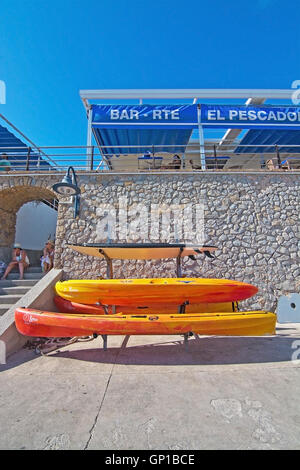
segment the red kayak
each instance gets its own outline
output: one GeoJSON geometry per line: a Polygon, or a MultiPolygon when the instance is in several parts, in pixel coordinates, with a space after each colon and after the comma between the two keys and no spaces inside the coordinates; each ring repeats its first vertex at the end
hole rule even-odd
{"type": "Polygon", "coordinates": [[[141,314],[127,315],[120,314],[110,315],[84,315],[50,312],[18,307],[15,311],[15,321],[17,330],[22,334],[27,336],[48,337],[64,337],[85,336],[94,334],[107,335],[165,335],[184,334],[190,332],[206,335],[254,336],[275,333],[276,316],[274,313],[260,311],[205,313],[161,315],[159,311],[154,315],[141,314]]]}
{"type": "MultiPolygon", "coordinates": [[[[53,300],[59,312],[62,312],[78,314],[82,313],[83,314],[91,314],[100,315],[106,313],[103,306],[90,305],[73,302],[65,299],[57,295],[55,295],[53,300]]],[[[111,307],[108,308],[108,313],[113,314],[111,307]]]]}

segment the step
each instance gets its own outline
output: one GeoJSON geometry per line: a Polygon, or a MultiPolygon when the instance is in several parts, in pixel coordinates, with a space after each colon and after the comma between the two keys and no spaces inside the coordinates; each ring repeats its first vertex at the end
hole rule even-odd
{"type": "Polygon", "coordinates": [[[21,295],[0,295],[0,305],[3,304],[14,304],[23,296],[21,295]]]}
{"type": "Polygon", "coordinates": [[[1,316],[5,313],[11,308],[13,304],[0,304],[0,316],[1,316]]]}
{"type": "Polygon", "coordinates": [[[31,273],[35,272],[39,273],[43,273],[42,272],[41,266],[31,266],[27,268],[26,267],[26,272],[31,273]]]}
{"type": "Polygon", "coordinates": [[[0,296],[3,295],[21,295],[21,296],[28,292],[31,288],[31,286],[25,287],[27,286],[22,286],[4,287],[3,288],[2,283],[0,283],[0,296]]]}
{"type": "Polygon", "coordinates": [[[0,280],[0,288],[12,287],[19,286],[26,287],[30,288],[36,284],[38,280],[34,279],[25,279],[21,280],[17,279],[7,279],[5,280],[0,280]]]}
{"type": "Polygon", "coordinates": [[[0,280],[0,317],[6,313],[11,307],[37,283],[44,275],[39,267],[32,267],[27,270],[24,274],[24,279],[20,280],[18,272],[13,272],[9,274],[6,280],[0,280]]]}
{"type": "MultiPolygon", "coordinates": [[[[41,266],[30,266],[24,270],[26,271],[24,272],[29,273],[41,273],[42,271],[41,266]]],[[[17,272],[15,273],[19,272],[18,267],[14,267],[11,272],[13,273],[17,272]]]]}
{"type": "MultiPolygon", "coordinates": [[[[44,275],[44,273],[40,272],[32,272],[34,273],[26,272],[26,270],[24,274],[24,278],[25,280],[29,279],[33,279],[37,281],[43,277],[44,275]]],[[[7,277],[8,280],[19,280],[19,273],[9,273],[7,277]]],[[[2,282],[1,280],[0,282],[2,282]]]]}

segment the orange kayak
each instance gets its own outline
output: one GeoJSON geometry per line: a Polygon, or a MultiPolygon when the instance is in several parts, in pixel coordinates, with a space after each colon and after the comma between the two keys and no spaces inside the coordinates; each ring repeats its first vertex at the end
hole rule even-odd
{"type": "Polygon", "coordinates": [[[76,280],[60,281],[56,283],[55,288],[57,295],[71,301],[86,304],[97,304],[129,306],[142,306],[155,305],[160,307],[161,303],[171,305],[178,305],[187,301],[191,304],[200,303],[214,303],[233,302],[246,299],[257,293],[258,289],[253,285],[233,280],[201,278],[154,278],[152,279],[116,279],[94,280],[76,280]]]}
{"type": "Polygon", "coordinates": [[[63,337],[84,336],[93,334],[108,335],[172,335],[192,332],[204,335],[254,336],[275,333],[276,315],[272,313],[259,311],[197,314],[183,314],[163,315],[159,313],[152,315],[126,315],[122,314],[108,315],[84,315],[48,312],[31,309],[17,308],[15,312],[15,321],[18,331],[25,336],[50,337],[63,337]]]}
{"type": "MultiPolygon", "coordinates": [[[[79,314],[89,314],[102,315],[106,313],[102,305],[91,305],[74,302],[65,299],[57,295],[54,298],[54,302],[59,312],[79,314]]],[[[231,302],[226,303],[212,303],[190,304],[185,306],[185,313],[219,312],[217,311],[228,312],[237,311],[237,306],[231,302]]],[[[112,306],[107,306],[107,313],[111,314],[118,313],[126,313],[150,314],[157,313],[157,307],[151,306],[142,307],[116,306],[114,313],[112,306]]],[[[176,307],[173,305],[166,305],[164,304],[159,307],[160,314],[171,314],[176,311],[176,307]]]]}

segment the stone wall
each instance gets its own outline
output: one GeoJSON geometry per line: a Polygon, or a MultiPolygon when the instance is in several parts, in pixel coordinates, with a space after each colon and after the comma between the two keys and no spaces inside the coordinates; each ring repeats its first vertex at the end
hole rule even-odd
{"type": "MultiPolygon", "coordinates": [[[[51,187],[54,183],[60,180],[62,176],[49,174],[39,175],[26,175],[13,172],[8,175],[0,175],[0,259],[9,262],[11,257],[12,246],[15,240],[16,222],[16,215],[20,207],[24,204],[30,201],[45,199],[52,199],[56,196],[51,187]]],[[[38,231],[40,228],[37,222],[35,229],[38,231]]],[[[29,219],[28,223],[33,223],[29,219]]]]}
{"type": "MultiPolygon", "coordinates": [[[[195,261],[188,259],[183,260],[183,272],[186,276],[234,279],[251,283],[259,286],[259,294],[240,305],[246,308],[273,308],[279,296],[291,292],[299,292],[300,282],[299,173],[219,173],[202,173],[118,175],[108,174],[80,175],[81,197],[79,218],[73,219],[73,208],[67,204],[60,204],[57,229],[55,267],[64,269],[65,278],[95,278],[106,275],[106,261],[82,255],[67,247],[68,243],[92,243],[104,241],[124,241],[124,215],[120,211],[120,198],[126,198],[129,209],[129,221],[138,228],[127,236],[127,241],[175,241],[178,232],[173,228],[169,234],[158,226],[150,232],[138,227],[139,215],[143,207],[165,207],[166,211],[172,206],[179,205],[186,208],[187,218],[197,205],[204,204],[204,243],[218,246],[214,260],[201,256],[195,261]],[[117,218],[117,224],[105,232],[105,209],[112,218],[117,218]]],[[[152,261],[124,261],[116,260],[113,264],[115,277],[175,277],[176,260],[152,261]]]]}
{"type": "MultiPolygon", "coordinates": [[[[175,173],[160,174],[148,173],[138,174],[99,174],[79,173],[78,179],[81,190],[80,216],[74,219],[72,206],[65,200],[60,201],[57,226],[55,267],[64,269],[64,278],[95,278],[106,275],[106,264],[104,260],[82,255],[67,247],[68,243],[100,242],[109,239],[113,241],[159,241],[170,242],[182,239],[179,228],[180,221],[194,217],[191,229],[195,230],[195,208],[204,204],[204,243],[218,246],[214,260],[201,256],[195,261],[188,259],[183,260],[183,272],[186,276],[228,278],[254,283],[260,290],[256,296],[243,303],[242,307],[261,308],[272,308],[280,295],[290,292],[299,292],[300,283],[299,172],[210,173],[175,173]],[[144,207],[148,210],[159,207],[164,214],[178,205],[185,210],[174,220],[170,219],[170,233],[163,224],[150,224],[151,219],[149,214],[147,229],[139,224],[144,207]],[[128,205],[128,219],[131,225],[131,233],[124,235],[124,213],[120,209],[120,200],[126,200],[128,205]],[[116,219],[118,224],[105,231],[105,212],[110,220],[116,219]]],[[[0,256],[9,256],[15,233],[15,216],[18,209],[27,201],[56,196],[51,188],[54,183],[61,180],[63,174],[53,173],[40,175],[0,175],[0,256]]],[[[176,260],[154,261],[124,261],[116,260],[113,264],[115,277],[175,277],[176,260]]],[[[195,232],[190,241],[195,241],[195,232]]]]}

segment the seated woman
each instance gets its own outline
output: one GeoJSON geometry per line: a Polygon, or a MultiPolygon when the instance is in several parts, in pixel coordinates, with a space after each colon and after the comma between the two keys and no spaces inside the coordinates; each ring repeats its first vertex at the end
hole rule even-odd
{"type": "Polygon", "coordinates": [[[197,171],[197,169],[201,170],[202,169],[201,165],[199,166],[200,165],[195,165],[193,161],[194,160],[189,160],[190,166],[191,164],[192,169],[196,169],[197,171]]]}
{"type": "Polygon", "coordinates": [[[172,161],[167,165],[159,167],[162,169],[180,169],[181,167],[181,160],[180,156],[176,154],[175,156],[174,154],[172,161]]]}
{"type": "Polygon", "coordinates": [[[23,279],[24,271],[29,265],[29,259],[27,255],[25,250],[22,249],[20,244],[16,243],[15,242],[13,249],[12,256],[12,260],[7,267],[4,274],[1,279],[4,280],[13,268],[18,266],[20,274],[20,279],[23,279]]]}
{"type": "Polygon", "coordinates": [[[173,156],[173,160],[171,164],[171,168],[176,169],[180,169],[181,167],[181,160],[180,156],[176,154],[176,155],[173,156]]]}
{"type": "Polygon", "coordinates": [[[43,272],[46,273],[52,269],[53,268],[54,256],[54,243],[52,240],[48,240],[45,245],[41,259],[41,264],[43,272]]]}

